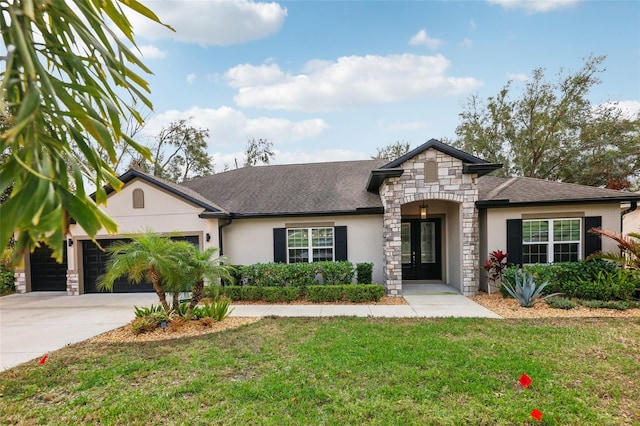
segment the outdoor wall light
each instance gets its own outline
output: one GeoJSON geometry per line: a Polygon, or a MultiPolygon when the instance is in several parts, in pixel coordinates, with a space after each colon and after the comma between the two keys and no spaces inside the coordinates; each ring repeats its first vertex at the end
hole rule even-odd
{"type": "Polygon", "coordinates": [[[205,238],[206,236],[206,240],[208,243],[211,239],[211,237],[210,233],[206,233],[205,238]]]}
{"type": "Polygon", "coordinates": [[[420,219],[426,219],[428,214],[428,206],[426,205],[421,205],[420,208],[420,219]]]}
{"type": "Polygon", "coordinates": [[[68,239],[67,244],[68,242],[68,247],[72,247],[73,245],[73,241],[72,239],[68,239]]]}

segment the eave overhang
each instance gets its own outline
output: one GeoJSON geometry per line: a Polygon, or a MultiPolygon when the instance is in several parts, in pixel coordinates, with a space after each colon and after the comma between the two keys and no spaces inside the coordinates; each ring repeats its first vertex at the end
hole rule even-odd
{"type": "Polygon", "coordinates": [[[380,169],[372,170],[369,177],[366,188],[368,192],[375,193],[379,193],[379,188],[385,179],[395,177],[400,177],[404,173],[404,169],[400,168],[390,168],[388,169],[380,169]]]}

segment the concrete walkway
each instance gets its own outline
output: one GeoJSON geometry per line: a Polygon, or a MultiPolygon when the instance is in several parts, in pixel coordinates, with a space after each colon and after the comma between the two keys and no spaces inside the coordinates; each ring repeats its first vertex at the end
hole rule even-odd
{"type": "MultiPolygon", "coordinates": [[[[68,296],[62,292],[35,292],[31,293],[0,297],[0,371],[34,359],[70,344],[76,343],[126,324],[134,318],[133,306],[147,306],[158,303],[156,293],[114,294],[90,294],[79,296],[68,296]]],[[[405,299],[408,305],[246,305],[234,304],[231,316],[244,317],[278,316],[283,317],[322,317],[343,316],[372,317],[457,317],[500,318],[498,315],[461,295],[451,288],[443,285],[423,285],[405,289],[405,299]]]]}

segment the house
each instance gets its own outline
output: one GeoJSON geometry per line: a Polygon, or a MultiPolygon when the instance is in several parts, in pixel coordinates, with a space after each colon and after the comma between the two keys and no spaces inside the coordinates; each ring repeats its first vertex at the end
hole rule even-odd
{"type": "MultiPolygon", "coordinates": [[[[631,202],[627,203],[623,203],[622,224],[622,233],[625,235],[633,232],[640,233],[640,209],[638,209],[638,203],[631,202]]],[[[640,192],[637,193],[640,195],[640,192]]]]}
{"type": "MultiPolygon", "coordinates": [[[[251,264],[259,262],[305,262],[319,260],[348,260],[354,263],[370,262],[374,263],[374,282],[384,283],[389,295],[402,295],[403,284],[414,282],[444,282],[468,296],[487,286],[483,265],[491,250],[507,250],[511,262],[520,264],[576,261],[599,249],[616,250],[616,245],[586,232],[592,226],[621,231],[621,203],[637,205],[640,194],[527,178],[499,178],[486,175],[500,167],[435,140],[431,140],[392,162],[371,160],[251,167],[233,170],[177,184],[132,169],[120,177],[125,186],[120,193],[111,192],[104,210],[119,224],[119,235],[100,234],[96,237],[103,248],[129,234],[149,229],[162,234],[178,233],[203,248],[216,247],[235,264],[251,264]]],[[[97,291],[94,280],[102,273],[107,256],[77,225],[71,225],[64,264],[60,265],[50,260],[50,250],[39,248],[25,260],[25,269],[16,273],[18,292],[57,290],[73,295],[97,291]]],[[[115,292],[152,291],[123,281],[115,285],[115,292]]]]}

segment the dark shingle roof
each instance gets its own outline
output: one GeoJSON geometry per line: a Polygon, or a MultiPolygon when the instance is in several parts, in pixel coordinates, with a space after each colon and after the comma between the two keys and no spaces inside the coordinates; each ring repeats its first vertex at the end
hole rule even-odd
{"type": "Polygon", "coordinates": [[[591,202],[627,201],[640,199],[639,195],[633,193],[599,188],[582,185],[524,177],[504,178],[489,176],[484,176],[478,179],[479,201],[477,206],[482,207],[523,205],[532,204],[544,205],[553,204],[573,204],[591,202]]]}
{"type": "Polygon", "coordinates": [[[247,167],[196,179],[180,184],[215,202],[227,211],[239,216],[260,216],[319,213],[323,214],[356,212],[365,209],[381,212],[382,206],[379,196],[366,191],[367,180],[371,171],[384,165],[387,161],[372,160],[352,161],[247,167]]]}

